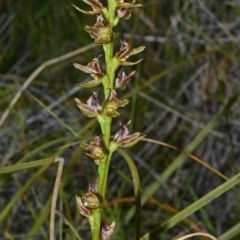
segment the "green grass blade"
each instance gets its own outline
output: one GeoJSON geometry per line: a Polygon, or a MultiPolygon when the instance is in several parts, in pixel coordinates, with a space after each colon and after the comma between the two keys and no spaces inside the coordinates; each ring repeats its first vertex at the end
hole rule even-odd
{"type": "Polygon", "coordinates": [[[240,174],[238,174],[207,194],[203,197],[192,204],[171,218],[163,223],[161,225],[150,232],[144,235],[141,239],[142,240],[148,240],[152,238],[153,237],[155,237],[160,233],[174,226],[178,223],[186,218],[206,205],[214,199],[218,197],[227,191],[231,189],[237,184],[240,182],[240,174]]]}
{"type": "Polygon", "coordinates": [[[31,240],[33,239],[37,236],[35,235],[39,235],[39,230],[44,223],[45,223],[47,218],[48,218],[50,210],[51,205],[52,195],[48,198],[48,199],[46,203],[41,210],[41,212],[38,216],[36,220],[28,233],[28,238],[26,239],[31,240]]]}
{"type": "MultiPolygon", "coordinates": [[[[225,106],[219,111],[197,135],[187,146],[184,150],[183,152],[191,153],[204,139],[209,133],[217,124],[219,120],[223,117],[233,104],[238,100],[240,94],[239,90],[237,93],[230,98],[225,106]]],[[[186,154],[185,153],[181,153],[158,178],[158,179],[147,188],[146,191],[147,194],[144,194],[141,201],[142,206],[149,198],[148,196],[152,196],[157,189],[170,177],[173,172],[177,170],[179,166],[183,163],[186,158],[186,154]]],[[[132,208],[129,212],[126,218],[126,221],[130,221],[129,220],[134,214],[134,209],[132,208]]]]}
{"type": "Polygon", "coordinates": [[[135,196],[135,208],[136,212],[135,217],[135,238],[133,239],[137,240],[140,238],[141,222],[141,206],[140,187],[140,181],[137,168],[133,160],[129,154],[122,150],[123,149],[118,148],[118,150],[117,150],[123,157],[126,161],[131,172],[132,177],[133,181],[134,192],[135,196]]]}
{"type": "Polygon", "coordinates": [[[33,175],[32,176],[25,184],[15,195],[11,200],[4,208],[0,214],[0,222],[4,221],[4,220],[8,215],[9,212],[16,203],[28,189],[41,174],[48,168],[49,164],[47,164],[39,169],[38,172],[37,172],[33,175]]]}
{"type": "Polygon", "coordinates": [[[234,238],[235,236],[240,234],[240,222],[238,223],[234,226],[218,237],[218,240],[230,240],[234,238]]]}
{"type": "Polygon", "coordinates": [[[62,120],[53,112],[43,103],[37,98],[34,96],[29,92],[26,93],[33,99],[44,109],[53,117],[65,128],[71,132],[74,136],[78,136],[78,135],[70,126],[63,122],[63,120],[62,120]]]}
{"type": "Polygon", "coordinates": [[[22,163],[26,161],[32,157],[36,154],[42,151],[60,143],[73,142],[71,141],[78,140],[82,140],[87,138],[85,137],[76,137],[70,136],[72,137],[66,137],[53,140],[43,144],[40,146],[36,148],[27,154],[22,158],[18,161],[18,163],[22,163]]]}
{"type": "Polygon", "coordinates": [[[50,59],[52,60],[47,61],[41,65],[29,76],[21,87],[15,95],[13,99],[11,101],[7,109],[5,110],[0,119],[0,126],[2,126],[9,114],[12,109],[15,105],[18,100],[22,94],[31,83],[44,69],[48,67],[59,63],[65,61],[78,55],[81,53],[97,46],[94,44],[89,44],[89,45],[76,50],[68,53],[56,58],[50,59]]]}
{"type": "Polygon", "coordinates": [[[35,160],[30,162],[17,164],[14,165],[1,168],[0,169],[0,174],[4,173],[8,173],[25,169],[36,167],[42,166],[47,164],[51,164],[54,160],[54,158],[50,157],[52,158],[48,158],[39,160],[35,160]]]}
{"type": "Polygon", "coordinates": [[[191,64],[196,61],[209,55],[213,54],[213,53],[218,51],[220,49],[213,49],[212,51],[206,52],[201,53],[197,54],[191,58],[180,62],[179,63],[164,70],[148,79],[149,80],[144,81],[144,83],[134,87],[131,91],[125,94],[122,98],[123,99],[128,99],[133,95],[138,92],[138,91],[143,89],[158,81],[165,76],[166,76],[172,72],[183,67],[188,64],[191,64]]]}

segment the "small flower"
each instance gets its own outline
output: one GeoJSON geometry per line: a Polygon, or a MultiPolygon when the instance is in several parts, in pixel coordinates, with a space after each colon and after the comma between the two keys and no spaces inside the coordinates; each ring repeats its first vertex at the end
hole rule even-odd
{"type": "Polygon", "coordinates": [[[102,107],[98,98],[98,94],[97,92],[93,92],[93,95],[87,100],[87,104],[85,104],[79,100],[80,99],[75,98],[75,103],[76,101],[77,105],[83,114],[88,117],[95,117],[100,114],[102,113],[102,107]]]}
{"type": "Polygon", "coordinates": [[[115,90],[111,89],[109,96],[106,101],[103,105],[104,109],[104,114],[107,116],[112,117],[110,118],[116,117],[120,115],[116,110],[119,108],[117,107],[123,107],[128,104],[129,101],[128,100],[124,100],[122,101],[118,99],[116,94],[115,90]]]}
{"type": "Polygon", "coordinates": [[[85,14],[95,14],[101,12],[102,8],[103,10],[103,6],[101,2],[102,1],[96,0],[83,0],[84,2],[92,7],[93,11],[85,11],[79,8],[72,4],[72,6],[73,6],[79,11],[85,14]]]}
{"type": "Polygon", "coordinates": [[[84,195],[80,197],[76,196],[77,207],[79,212],[83,215],[87,217],[88,217],[92,215],[92,210],[95,209],[100,208],[101,204],[98,196],[97,195],[96,191],[92,188],[91,187],[87,190],[89,191],[84,195]]]}
{"type": "Polygon", "coordinates": [[[87,87],[85,88],[94,87],[100,84],[104,75],[104,74],[100,66],[99,61],[99,57],[95,57],[92,61],[87,64],[87,66],[82,65],[77,63],[74,63],[74,67],[82,71],[90,74],[94,79],[84,84],[78,84],[82,87],[87,87]]]}
{"type": "Polygon", "coordinates": [[[81,147],[85,149],[86,150],[90,151],[90,154],[87,153],[85,154],[92,158],[93,158],[95,163],[98,165],[100,164],[100,160],[104,157],[104,149],[101,143],[100,138],[99,136],[98,136],[94,138],[94,139],[89,145],[83,142],[80,143],[81,147]]]}
{"type": "Polygon", "coordinates": [[[80,213],[86,217],[88,217],[92,215],[92,210],[87,208],[84,206],[82,198],[77,196],[76,194],[76,196],[77,208],[80,213]]]}
{"type": "Polygon", "coordinates": [[[120,50],[116,53],[115,57],[120,61],[121,65],[126,66],[128,66],[136,64],[143,60],[144,59],[140,59],[139,61],[133,63],[129,62],[126,62],[126,60],[129,56],[137,54],[141,52],[145,49],[145,46],[143,46],[136,48],[132,48],[132,47],[128,42],[123,39],[121,41],[121,45],[120,50]]]}
{"type": "Polygon", "coordinates": [[[102,44],[110,42],[112,38],[112,27],[107,23],[101,13],[97,15],[97,20],[93,27],[87,26],[84,27],[84,28],[88,33],[89,31],[90,36],[96,40],[94,42],[97,44],[102,44]]]}
{"type": "Polygon", "coordinates": [[[133,8],[139,7],[143,7],[143,5],[139,4],[133,4],[137,1],[135,0],[133,0],[132,3],[125,3],[124,0],[117,0],[118,4],[119,7],[117,11],[117,15],[118,17],[126,20],[130,18],[131,17],[132,9],[133,8]]]}
{"type": "Polygon", "coordinates": [[[141,133],[139,132],[134,133],[130,135],[129,134],[128,125],[129,125],[131,121],[128,121],[125,125],[120,122],[119,123],[119,124],[121,127],[119,131],[115,134],[113,142],[114,143],[121,147],[130,147],[132,146],[142,139],[145,136],[140,136],[141,133]]]}
{"type": "Polygon", "coordinates": [[[101,234],[101,240],[106,240],[110,239],[110,238],[114,231],[116,224],[116,222],[114,221],[110,224],[112,225],[108,225],[104,224],[102,225],[101,234]]]}
{"type": "Polygon", "coordinates": [[[127,77],[125,73],[122,68],[121,66],[118,72],[117,75],[117,77],[115,79],[115,89],[123,89],[125,88],[127,83],[132,79],[136,72],[136,71],[131,72],[127,77]]]}

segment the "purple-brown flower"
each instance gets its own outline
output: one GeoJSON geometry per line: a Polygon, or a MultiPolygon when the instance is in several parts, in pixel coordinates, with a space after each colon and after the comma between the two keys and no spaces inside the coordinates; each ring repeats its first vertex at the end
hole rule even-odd
{"type": "Polygon", "coordinates": [[[80,197],[76,196],[77,207],[79,212],[83,215],[87,217],[91,216],[92,214],[92,210],[95,209],[100,208],[101,205],[100,200],[96,192],[93,188],[90,187],[88,190],[88,192],[84,195],[80,197]]]}
{"type": "Polygon", "coordinates": [[[130,74],[126,76],[125,72],[123,71],[122,67],[120,67],[117,73],[117,75],[115,79],[115,89],[123,89],[125,88],[127,83],[132,79],[136,72],[136,71],[131,72],[130,74]]]}
{"type": "Polygon", "coordinates": [[[100,105],[100,100],[98,98],[98,94],[97,92],[93,92],[93,95],[87,100],[87,104],[84,103],[79,100],[80,99],[75,98],[75,103],[76,101],[77,105],[83,114],[88,117],[95,117],[100,114],[101,114],[103,110],[101,104],[100,105]]]}
{"type": "Polygon", "coordinates": [[[97,44],[102,44],[110,42],[112,38],[112,28],[105,20],[101,13],[97,15],[97,20],[93,27],[87,26],[84,27],[85,30],[89,33],[91,37],[95,39],[94,43],[95,42],[97,44]]]}
{"type": "Polygon", "coordinates": [[[98,165],[99,165],[101,160],[104,156],[104,149],[99,136],[96,136],[93,141],[89,144],[87,144],[83,142],[80,143],[80,146],[86,150],[90,151],[90,154],[86,153],[85,154],[94,159],[94,162],[98,165]]]}
{"type": "Polygon", "coordinates": [[[132,3],[123,2],[125,1],[123,0],[117,0],[118,4],[117,16],[120,18],[127,20],[128,19],[131,17],[132,9],[132,8],[143,7],[143,5],[139,4],[133,4],[137,1],[135,0],[133,0],[132,3]]]}
{"type": "Polygon", "coordinates": [[[111,224],[111,225],[102,224],[101,233],[101,240],[106,240],[110,239],[110,238],[114,231],[116,224],[116,223],[114,220],[111,224]]]}
{"type": "Polygon", "coordinates": [[[118,99],[116,94],[115,90],[111,89],[109,96],[104,104],[103,103],[104,113],[105,115],[112,118],[115,117],[119,116],[120,114],[116,111],[119,107],[123,107],[128,104],[129,101],[127,100],[122,100],[122,101],[118,99]]]}
{"type": "Polygon", "coordinates": [[[145,46],[141,46],[137,48],[132,48],[132,47],[125,39],[121,39],[121,44],[120,49],[115,55],[115,57],[119,60],[120,64],[124,66],[128,66],[133,65],[138,63],[143,60],[141,59],[135,63],[127,62],[126,61],[126,60],[129,56],[137,54],[141,52],[145,49],[145,46]]]}
{"type": "Polygon", "coordinates": [[[129,125],[131,121],[129,120],[126,124],[122,124],[120,121],[119,124],[121,126],[119,131],[115,134],[113,142],[114,144],[115,142],[118,146],[123,147],[130,147],[132,146],[142,139],[145,136],[140,136],[141,133],[139,132],[134,133],[129,135],[128,125],[129,125]]]}
{"type": "Polygon", "coordinates": [[[87,64],[87,66],[82,65],[77,63],[74,63],[74,67],[82,71],[90,74],[93,78],[94,79],[88,82],[83,84],[78,84],[82,87],[87,87],[85,88],[94,87],[100,84],[105,74],[103,72],[100,66],[99,61],[99,57],[95,57],[92,61],[87,64]]]}

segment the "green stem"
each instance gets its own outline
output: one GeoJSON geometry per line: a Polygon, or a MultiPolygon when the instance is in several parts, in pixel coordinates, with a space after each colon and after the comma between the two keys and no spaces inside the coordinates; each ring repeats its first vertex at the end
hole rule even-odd
{"type": "Polygon", "coordinates": [[[108,1],[109,17],[109,23],[113,26],[114,21],[116,14],[115,16],[116,11],[118,4],[117,6],[117,1],[109,0],[108,1]]]}
{"type": "Polygon", "coordinates": [[[102,196],[103,200],[104,200],[106,193],[107,184],[109,168],[110,164],[110,162],[112,154],[111,153],[107,155],[106,155],[99,167],[99,186],[98,191],[101,196],[102,196]]]}
{"type": "MultiPolygon", "coordinates": [[[[104,201],[106,192],[108,175],[109,167],[110,162],[112,153],[111,154],[109,150],[111,131],[111,125],[112,119],[106,116],[102,116],[98,119],[102,130],[104,146],[106,150],[106,154],[104,158],[104,159],[101,160],[99,168],[99,177],[98,192],[101,196],[104,203],[104,201]]],[[[105,44],[103,44],[103,48],[105,56],[106,68],[106,77],[103,82],[104,93],[104,97],[106,101],[108,97],[111,89],[113,89],[114,85],[114,81],[116,68],[113,63],[113,37],[110,42],[105,44]]],[[[113,26],[113,22],[114,22],[117,5],[115,1],[109,0],[108,3],[109,14],[109,18],[108,20],[110,25],[113,26]]]]}
{"type": "MultiPolygon", "coordinates": [[[[99,124],[100,124],[103,136],[103,141],[106,153],[103,159],[101,159],[98,171],[99,171],[99,175],[98,192],[102,199],[102,204],[103,206],[106,193],[108,176],[110,162],[112,154],[109,149],[110,144],[111,130],[111,126],[112,118],[103,115],[97,117],[99,124]]],[[[114,82],[116,67],[113,63],[113,36],[110,43],[103,44],[103,49],[105,54],[106,70],[106,76],[102,82],[104,90],[104,96],[105,102],[110,94],[110,90],[114,88],[114,82]]],[[[99,240],[101,235],[102,208],[101,208],[93,212],[93,219],[89,220],[91,225],[92,233],[92,240],[99,240]]],[[[115,14],[117,6],[116,1],[108,0],[108,7],[109,11],[108,20],[109,23],[112,27],[114,24],[115,14]]]]}
{"type": "Polygon", "coordinates": [[[100,240],[101,232],[101,210],[99,209],[95,209],[94,211],[93,209],[93,213],[89,218],[89,222],[91,227],[92,235],[92,240],[100,240]]]}

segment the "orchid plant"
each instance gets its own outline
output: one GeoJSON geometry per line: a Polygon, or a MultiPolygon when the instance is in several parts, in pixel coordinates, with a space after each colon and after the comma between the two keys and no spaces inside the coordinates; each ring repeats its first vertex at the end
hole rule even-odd
{"type": "Polygon", "coordinates": [[[141,59],[136,62],[128,62],[127,59],[132,55],[138,54],[143,51],[145,47],[141,46],[137,48],[133,48],[125,39],[121,39],[121,45],[119,50],[114,54],[113,45],[114,47],[114,29],[121,20],[126,20],[130,18],[133,8],[143,7],[141,4],[136,4],[134,0],[130,4],[122,0],[108,0],[108,6],[104,6],[100,0],[82,0],[87,4],[91,6],[92,10],[88,11],[83,10],[74,5],[77,10],[84,14],[96,16],[96,23],[92,26],[85,26],[84,28],[90,35],[98,45],[102,45],[104,53],[106,68],[105,73],[102,69],[99,62],[99,57],[96,57],[85,66],[78,63],[73,64],[76,68],[86,73],[90,74],[93,80],[79,85],[84,88],[93,88],[101,84],[103,85],[104,98],[101,102],[95,90],[85,104],[80,99],[75,99],[77,105],[82,113],[87,117],[96,118],[101,128],[101,137],[97,136],[88,144],[83,142],[79,145],[87,151],[86,155],[93,159],[98,168],[98,182],[93,187],[89,187],[88,192],[84,195],[80,196],[76,196],[77,206],[80,213],[89,219],[93,240],[103,240],[110,239],[116,225],[114,220],[109,226],[102,221],[103,208],[106,192],[109,167],[112,155],[118,147],[131,147],[144,137],[138,132],[129,135],[128,125],[130,124],[130,119],[126,124],[120,123],[120,129],[111,140],[111,129],[112,119],[120,116],[118,109],[126,106],[129,102],[127,99],[123,100],[118,99],[117,91],[125,89],[127,83],[133,78],[136,71],[131,72],[128,76],[125,73],[123,67],[134,65],[143,60],[141,59]]]}

